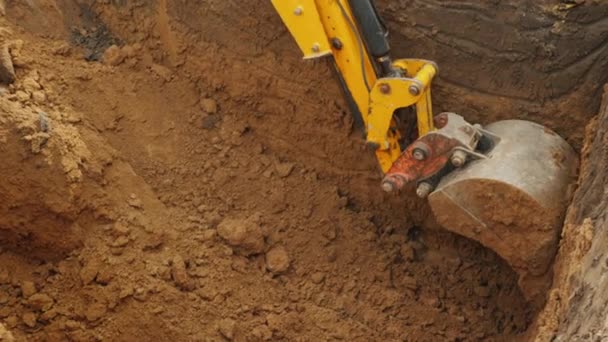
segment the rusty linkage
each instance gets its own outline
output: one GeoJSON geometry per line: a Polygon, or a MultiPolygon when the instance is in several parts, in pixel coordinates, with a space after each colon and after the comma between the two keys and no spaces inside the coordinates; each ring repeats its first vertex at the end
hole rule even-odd
{"type": "Polygon", "coordinates": [[[483,154],[475,152],[480,139],[485,131],[478,125],[472,125],[465,121],[461,116],[454,113],[441,113],[434,118],[434,122],[437,129],[421,137],[410,145],[406,149],[393,164],[382,181],[382,187],[387,193],[402,189],[408,182],[417,182],[417,194],[421,197],[426,197],[436,186],[440,177],[446,174],[452,169],[462,167],[466,162],[469,155],[478,158],[486,158],[483,154]]]}

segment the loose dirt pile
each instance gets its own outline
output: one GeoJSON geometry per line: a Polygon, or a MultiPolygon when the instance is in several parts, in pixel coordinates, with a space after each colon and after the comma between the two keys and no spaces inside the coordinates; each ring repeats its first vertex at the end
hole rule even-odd
{"type": "MultiPolygon", "coordinates": [[[[0,237],[4,245],[0,257],[0,319],[18,340],[327,340],[511,340],[529,327],[533,312],[518,289],[516,276],[496,255],[473,242],[436,228],[425,204],[406,194],[401,197],[386,196],[377,188],[380,180],[373,158],[363,149],[329,68],[323,63],[300,63],[298,52],[268,2],[255,8],[225,1],[208,1],[203,5],[184,2],[97,1],[6,1],[6,17],[0,19],[1,38],[15,66],[15,82],[0,95],[0,237]]],[[[581,123],[594,111],[574,116],[581,123]]],[[[568,136],[576,141],[583,135],[577,131],[568,136]]]]}

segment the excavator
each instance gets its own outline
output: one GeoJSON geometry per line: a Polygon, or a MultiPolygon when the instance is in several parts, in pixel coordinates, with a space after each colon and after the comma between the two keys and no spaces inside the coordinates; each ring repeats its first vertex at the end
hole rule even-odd
{"type": "Polygon", "coordinates": [[[274,7],[306,59],[327,59],[334,68],[355,122],[363,128],[366,145],[374,152],[383,175],[381,188],[390,194],[414,188],[417,195],[427,199],[437,222],[446,229],[479,242],[494,251],[509,263],[519,276],[519,283],[525,294],[533,293],[538,280],[546,274],[556,250],[561,225],[578,167],[578,157],[566,141],[548,128],[533,122],[521,120],[505,120],[484,125],[468,123],[460,114],[448,112],[433,115],[431,85],[440,70],[435,62],[422,59],[392,59],[388,37],[388,30],[372,0],[271,0],[274,7]]]}

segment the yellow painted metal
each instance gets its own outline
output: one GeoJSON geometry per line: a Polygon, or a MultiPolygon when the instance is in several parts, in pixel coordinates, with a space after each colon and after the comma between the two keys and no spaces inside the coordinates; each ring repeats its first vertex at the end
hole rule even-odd
{"type": "Polygon", "coordinates": [[[299,46],[303,53],[305,58],[315,58],[331,54],[331,49],[329,40],[325,33],[325,29],[321,21],[315,0],[272,0],[273,5],[299,46]]]}
{"type": "Polygon", "coordinates": [[[416,103],[416,108],[417,124],[419,136],[422,136],[434,130],[435,129],[434,125],[432,109],[431,92],[430,86],[424,92],[420,98],[416,103]]]}
{"type": "Polygon", "coordinates": [[[403,107],[416,106],[419,134],[423,135],[434,129],[432,118],[430,84],[438,68],[433,62],[417,59],[401,59],[394,62],[393,66],[404,70],[408,77],[400,78],[386,78],[378,79],[371,60],[356,26],[348,1],[344,0],[272,0],[273,5],[290,31],[306,58],[316,58],[331,54],[351,96],[360,112],[367,131],[367,142],[377,147],[376,156],[383,171],[387,172],[401,152],[399,141],[400,136],[393,118],[395,110],[403,107]],[[411,85],[418,85],[420,92],[413,96],[408,90],[411,85]],[[390,92],[381,91],[381,85],[389,85],[390,92]],[[331,44],[332,39],[339,39],[339,47],[331,44]]]}
{"type": "Polygon", "coordinates": [[[350,93],[362,116],[364,123],[367,124],[367,116],[369,109],[369,95],[370,89],[376,81],[377,77],[366,49],[358,31],[355,25],[355,22],[347,0],[317,0],[317,7],[328,37],[340,39],[341,45],[340,49],[333,48],[333,57],[341,75],[350,93]]]}
{"type": "Polygon", "coordinates": [[[421,95],[416,102],[416,110],[419,136],[424,135],[433,130],[434,130],[431,94],[431,83],[438,70],[437,65],[431,61],[420,59],[401,59],[394,62],[393,66],[401,69],[405,71],[407,75],[416,79],[424,86],[421,90],[421,95]]]}
{"type": "MultiPolygon", "coordinates": [[[[382,78],[377,81],[370,94],[370,109],[367,124],[367,141],[378,147],[376,153],[377,158],[383,171],[388,171],[400,153],[397,134],[391,130],[391,125],[393,114],[397,109],[416,105],[419,134],[423,135],[434,129],[430,94],[430,84],[436,72],[436,67],[430,63],[422,63],[413,78],[400,77],[394,78],[382,78]],[[411,94],[410,87],[416,87],[419,92],[411,94]]],[[[406,66],[412,67],[414,66],[402,63],[400,67],[406,70],[406,66]]]]}

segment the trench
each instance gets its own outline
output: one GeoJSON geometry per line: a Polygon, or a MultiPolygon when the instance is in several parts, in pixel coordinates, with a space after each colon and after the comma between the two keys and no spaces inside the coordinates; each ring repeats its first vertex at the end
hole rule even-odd
{"type": "MultiPolygon", "coordinates": [[[[246,10],[233,1],[207,1],[204,5],[181,2],[8,1],[5,25],[15,31],[2,37],[6,40],[21,39],[24,43],[17,57],[17,80],[1,108],[12,113],[0,122],[0,133],[10,129],[17,134],[2,136],[16,143],[3,145],[4,170],[1,230],[15,235],[30,230],[19,243],[1,234],[0,277],[1,320],[15,336],[26,339],[241,340],[345,339],[350,340],[526,340],[537,326],[538,307],[526,301],[517,285],[517,275],[493,252],[468,239],[447,232],[435,224],[427,204],[406,192],[399,197],[382,194],[375,163],[352,128],[352,120],[326,63],[305,63],[268,3],[246,10]],[[41,110],[56,127],[40,155],[33,155],[23,137],[38,130],[41,110]],[[24,198],[40,198],[52,222],[14,221],[10,217],[32,218],[39,208],[15,199],[18,192],[24,198]],[[25,80],[36,78],[47,101],[37,101],[25,80]],[[224,235],[235,221],[249,231],[248,238],[224,235]],[[24,169],[18,181],[6,181],[23,164],[35,166],[24,169]],[[32,95],[28,99],[16,97],[18,90],[32,95]],[[73,178],[74,162],[83,175],[73,178]],[[39,196],[41,192],[57,195],[51,199],[39,196]]],[[[544,123],[581,149],[585,123],[598,112],[597,89],[590,86],[606,80],[595,69],[605,65],[604,52],[586,44],[588,75],[576,89],[563,80],[555,90],[544,92],[545,70],[555,68],[554,78],[571,73],[572,57],[561,49],[544,65],[528,52],[537,40],[547,36],[556,47],[567,46],[578,33],[551,36],[548,27],[559,15],[531,5],[534,21],[523,23],[504,18],[519,17],[525,9],[496,4],[482,9],[439,4],[404,6],[405,2],[379,3],[392,28],[395,53],[435,59],[448,71],[437,81],[437,108],[454,108],[485,124],[511,115],[544,123]],[[455,24],[473,22],[467,40],[432,20],[435,13],[449,13],[455,24]],[[499,42],[478,28],[496,25],[507,38],[499,42]],[[491,55],[492,62],[479,73],[478,63],[491,55]],[[538,89],[522,94],[522,83],[531,84],[538,89]],[[476,42],[503,44],[506,52],[476,42]],[[577,109],[567,123],[563,117],[577,109]]],[[[578,12],[568,21],[582,30],[598,23],[578,12]]]]}

